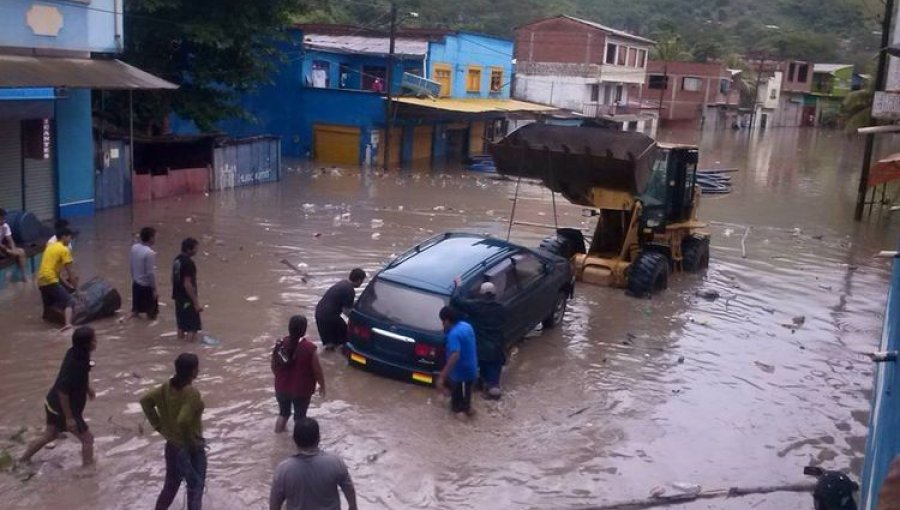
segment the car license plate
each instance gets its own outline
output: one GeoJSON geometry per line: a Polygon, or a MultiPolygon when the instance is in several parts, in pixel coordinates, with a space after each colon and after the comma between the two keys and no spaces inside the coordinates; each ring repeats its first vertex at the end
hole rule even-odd
{"type": "Polygon", "coordinates": [[[417,372],[413,372],[412,377],[413,381],[421,382],[427,384],[432,384],[433,380],[433,377],[429,375],[417,372]]]}
{"type": "Polygon", "coordinates": [[[366,365],[367,361],[363,356],[353,353],[350,354],[350,359],[355,362],[362,365],[366,365]]]}

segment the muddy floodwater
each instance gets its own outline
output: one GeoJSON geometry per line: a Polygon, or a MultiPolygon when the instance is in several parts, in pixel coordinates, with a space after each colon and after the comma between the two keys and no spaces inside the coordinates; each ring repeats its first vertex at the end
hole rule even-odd
{"type": "MultiPolygon", "coordinates": [[[[875,216],[863,225],[851,221],[862,144],[837,132],[783,129],[760,137],[726,131],[703,139],[701,167],[737,167],[732,195],[703,198],[700,216],[711,222],[712,260],[707,275],[673,277],[668,291],[648,301],[629,298],[620,290],[579,285],[561,329],[531,334],[512,357],[504,375],[505,396],[496,403],[476,398],[477,418],[466,425],[450,418],[446,400],[434,390],[388,379],[349,367],[337,353],[322,354],[328,385],[327,398],[314,398],[309,414],[321,422],[324,448],[343,456],[353,474],[362,509],[576,508],[648,496],[657,487],[673,491],[672,484],[698,484],[705,489],[803,482],[802,467],[812,463],[858,474],[862,464],[873,369],[863,354],[878,345],[890,270],[872,254],[896,246],[900,219],[875,216]],[[696,296],[697,289],[715,289],[722,297],[712,302],[696,296]]],[[[309,168],[289,170],[281,183],[113,209],[76,222],[75,264],[83,280],[97,274],[113,280],[131,307],[127,255],[133,232],[146,225],[157,227],[161,297],[169,296],[168,268],[182,238],[193,235],[202,242],[197,260],[204,327],[220,345],[185,345],[174,338],[174,319],[169,298],[158,322],[104,320],[94,324],[100,336],[92,377],[97,396],[84,413],[96,437],[97,467],[80,470],[77,441],[68,438],[35,455],[32,477],[20,471],[0,474],[2,508],[150,509],[163,483],[163,443],[144,420],[137,402],[142,393],[168,377],[176,354],[192,350],[201,356],[201,374],[196,384],[206,400],[205,432],[209,445],[207,509],[265,508],[274,465],[295,451],[289,436],[272,434],[276,411],[269,362],[270,348],[294,313],[311,315],[320,294],[357,264],[373,273],[394,254],[434,233],[456,229],[506,236],[515,183],[482,174],[407,171],[387,176],[365,171],[309,168]],[[282,258],[310,272],[306,279],[287,267],[282,258]]],[[[17,457],[43,426],[42,402],[70,340],[40,322],[40,294],[31,286],[14,285],[0,294],[0,447],[17,457]]],[[[813,508],[808,494],[774,494],[685,505],[684,509],[813,508]]],[[[534,224],[554,224],[551,195],[539,186],[522,184],[517,220],[534,224]]],[[[540,227],[514,225],[511,239],[533,247],[551,231],[540,227]]],[[[558,224],[588,227],[579,209],[558,199],[558,224]]]]}

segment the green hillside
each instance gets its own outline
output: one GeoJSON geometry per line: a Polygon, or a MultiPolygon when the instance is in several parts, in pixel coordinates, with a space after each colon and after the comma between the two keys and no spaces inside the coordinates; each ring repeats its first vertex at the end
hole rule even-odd
{"type": "MultiPolygon", "coordinates": [[[[683,46],[696,59],[725,58],[733,54],[761,53],[778,57],[855,63],[865,68],[871,68],[879,43],[880,16],[884,5],[878,0],[458,0],[451,1],[405,0],[398,3],[402,12],[418,11],[419,18],[404,21],[405,26],[436,25],[509,36],[516,26],[537,18],[564,13],[596,21],[657,39],[678,38],[683,46]]],[[[384,25],[387,1],[363,2],[353,0],[336,0],[320,3],[320,8],[306,16],[304,20],[353,22],[375,26],[384,25]]]]}

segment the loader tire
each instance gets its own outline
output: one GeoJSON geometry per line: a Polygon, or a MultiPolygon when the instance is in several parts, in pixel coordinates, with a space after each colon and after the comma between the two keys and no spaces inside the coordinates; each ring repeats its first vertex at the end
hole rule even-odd
{"type": "Polygon", "coordinates": [[[662,253],[645,251],[639,255],[635,261],[629,266],[628,277],[627,294],[640,298],[647,297],[666,289],[668,284],[669,266],[668,258],[662,253]]]}
{"type": "Polygon", "coordinates": [[[555,236],[546,238],[540,243],[539,248],[540,249],[567,259],[571,259],[575,255],[579,253],[585,253],[584,241],[576,238],[575,236],[562,233],[555,236]]]}
{"type": "Polygon", "coordinates": [[[701,272],[707,269],[709,264],[710,248],[710,243],[708,238],[692,236],[684,240],[682,244],[682,267],[685,272],[701,272]]]}

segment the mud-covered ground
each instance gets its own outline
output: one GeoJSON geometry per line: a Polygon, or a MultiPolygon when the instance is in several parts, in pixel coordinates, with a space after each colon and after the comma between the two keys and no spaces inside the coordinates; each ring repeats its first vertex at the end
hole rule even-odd
{"type": "MultiPolygon", "coordinates": [[[[635,300],[614,289],[579,286],[562,328],[530,336],[514,355],[504,375],[505,395],[499,402],[475,401],[480,414],[468,425],[451,419],[444,400],[435,390],[386,379],[352,368],[336,353],[322,354],[330,391],[326,399],[314,399],[309,414],[321,421],[324,448],[344,456],[357,484],[361,508],[573,508],[647,496],[656,487],[672,490],[672,483],[700,484],[704,489],[803,482],[802,468],[809,463],[860,472],[866,429],[873,367],[862,354],[878,344],[889,268],[871,255],[896,244],[899,221],[877,218],[860,225],[851,222],[860,146],[834,132],[784,130],[757,137],[727,132],[704,141],[701,167],[738,167],[733,194],[704,200],[700,212],[713,236],[711,268],[706,275],[673,277],[669,291],[651,300],[635,300]],[[699,288],[717,290],[721,297],[711,302],[694,295],[699,288]]],[[[146,224],[157,227],[162,296],[169,295],[168,268],[182,238],[193,235],[203,243],[197,260],[206,331],[221,342],[219,346],[186,345],[175,339],[172,306],[164,307],[158,322],[105,320],[94,324],[101,338],[92,377],[98,396],[85,413],[97,439],[97,466],[80,470],[77,441],[67,439],[35,456],[33,469],[0,474],[0,500],[4,508],[118,509],[151,507],[163,482],[162,442],[143,420],[137,400],[145,390],[169,377],[173,357],[185,350],[201,355],[201,375],[196,384],[206,399],[205,433],[209,441],[208,509],[264,508],[274,465],[295,450],[289,437],[272,434],[276,410],[268,357],[273,340],[285,334],[289,315],[311,312],[320,294],[357,264],[373,272],[394,254],[433,233],[456,229],[506,236],[515,183],[480,174],[409,171],[387,177],[374,172],[293,168],[279,184],[179,198],[107,211],[77,222],[76,265],[83,278],[99,274],[114,281],[130,305],[127,253],[134,232],[146,224]],[[307,269],[305,279],[281,263],[282,258],[307,269]]],[[[38,290],[20,285],[0,293],[0,447],[16,457],[43,426],[42,401],[70,341],[41,322],[38,290]]],[[[809,495],[774,494],[685,505],[685,509],[812,508],[809,495]]],[[[550,194],[538,186],[523,185],[516,220],[554,224],[550,194]]],[[[535,246],[550,230],[516,224],[511,239],[535,246]]],[[[587,226],[578,209],[558,199],[559,225],[587,226]]]]}

